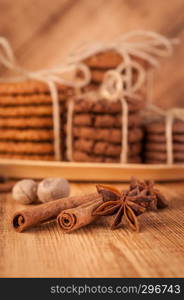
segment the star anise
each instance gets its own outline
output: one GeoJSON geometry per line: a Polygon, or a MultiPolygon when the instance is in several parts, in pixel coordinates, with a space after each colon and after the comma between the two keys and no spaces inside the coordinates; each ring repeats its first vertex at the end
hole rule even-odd
{"type": "Polygon", "coordinates": [[[120,191],[114,187],[101,185],[97,185],[97,191],[101,194],[103,199],[103,203],[93,211],[93,215],[103,216],[114,215],[114,218],[110,228],[115,229],[123,225],[124,219],[133,230],[139,231],[139,225],[137,217],[143,213],[148,209],[162,208],[166,206],[166,199],[158,190],[154,188],[154,183],[151,181],[146,182],[140,181],[132,177],[129,189],[125,191],[120,191]]]}
{"type": "Polygon", "coordinates": [[[114,215],[115,216],[111,225],[111,228],[114,229],[122,226],[124,219],[132,229],[138,231],[140,226],[136,217],[145,212],[147,205],[154,200],[152,196],[145,196],[145,192],[141,192],[138,194],[133,190],[129,190],[121,192],[114,188],[108,186],[98,185],[97,188],[98,192],[102,195],[103,199],[103,203],[99,207],[94,210],[93,215],[103,216],[114,215]]]}
{"type": "Polygon", "coordinates": [[[159,209],[166,208],[168,205],[168,203],[165,197],[159,190],[154,187],[154,181],[150,180],[141,181],[134,177],[132,177],[131,180],[129,190],[130,191],[136,192],[137,190],[137,195],[144,192],[145,196],[149,196],[153,197],[153,201],[151,202],[147,208],[155,209],[159,209]]]}

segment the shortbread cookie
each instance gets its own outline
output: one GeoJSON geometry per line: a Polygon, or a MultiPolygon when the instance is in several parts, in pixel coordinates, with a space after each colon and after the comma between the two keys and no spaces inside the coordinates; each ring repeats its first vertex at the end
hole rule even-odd
{"type": "MultiPolygon", "coordinates": [[[[26,81],[18,82],[12,83],[14,82],[8,83],[0,83],[0,95],[21,95],[41,93],[50,93],[50,90],[48,84],[41,82],[32,80],[28,80],[26,81]]],[[[60,92],[67,91],[71,92],[73,89],[70,87],[69,87],[62,85],[57,84],[57,90],[60,92]]]]}
{"type": "Polygon", "coordinates": [[[9,117],[11,118],[0,118],[0,131],[3,127],[3,129],[7,128],[12,129],[20,128],[24,129],[31,128],[37,128],[39,129],[44,128],[48,128],[52,129],[53,127],[53,118],[51,117],[25,117],[15,118],[9,117]]]}
{"type": "MultiPolygon", "coordinates": [[[[120,129],[102,129],[83,127],[74,127],[73,130],[73,136],[75,137],[88,139],[90,136],[90,139],[98,141],[105,141],[115,143],[121,143],[122,139],[122,130],[120,129]]],[[[128,139],[129,143],[133,143],[141,141],[143,137],[143,133],[142,129],[138,128],[136,128],[132,130],[129,130],[128,135],[128,139]]]]}
{"type": "Polygon", "coordinates": [[[41,155],[33,154],[34,155],[30,154],[22,154],[6,153],[0,153],[0,159],[12,159],[29,160],[33,160],[50,161],[54,161],[55,159],[54,155],[52,154],[45,154],[41,155]]]}
{"type": "MultiPolygon", "coordinates": [[[[53,112],[52,105],[48,104],[49,105],[38,105],[16,106],[0,107],[0,117],[13,117],[38,116],[52,116],[52,110],[53,112]]],[[[64,109],[62,105],[60,108],[60,112],[63,113],[64,109]]]]}
{"type": "Polygon", "coordinates": [[[0,129],[0,141],[4,140],[23,141],[52,141],[53,139],[53,130],[51,129],[28,129],[24,130],[20,129],[0,129]]]}
{"type": "MultiPolygon", "coordinates": [[[[102,115],[90,113],[86,113],[82,114],[75,114],[73,120],[73,124],[79,126],[91,126],[99,128],[118,128],[122,126],[122,114],[110,115],[111,114],[102,115]]],[[[137,114],[129,114],[128,119],[128,124],[129,128],[133,126],[140,126],[142,121],[139,115],[137,114]]]]}
{"type": "MultiPolygon", "coordinates": [[[[114,157],[119,156],[122,150],[122,149],[121,145],[112,144],[107,142],[97,142],[93,140],[82,139],[78,139],[73,143],[73,147],[74,151],[82,151],[86,152],[90,154],[102,155],[106,156],[110,156],[114,157]]],[[[129,156],[133,156],[138,155],[141,151],[142,147],[141,143],[136,143],[132,144],[129,144],[128,146],[129,152],[129,156]]]]}
{"type": "MultiPolygon", "coordinates": [[[[24,95],[10,96],[12,95],[2,96],[0,94],[0,106],[11,106],[33,104],[31,105],[38,104],[51,104],[52,102],[52,100],[51,95],[43,94],[32,94],[28,95],[24,95]]],[[[67,96],[63,94],[59,94],[59,101],[62,102],[65,100],[66,100],[67,96]]]]}
{"type": "MultiPolygon", "coordinates": [[[[74,151],[73,154],[73,160],[77,162],[100,162],[115,163],[119,163],[120,161],[120,159],[118,158],[108,157],[97,155],[91,155],[81,151],[74,151]]],[[[131,163],[140,163],[141,161],[141,160],[139,156],[135,156],[128,159],[128,162],[131,163]]]]}
{"type": "Polygon", "coordinates": [[[53,144],[51,143],[45,143],[25,142],[19,142],[5,141],[7,142],[0,141],[0,152],[3,153],[11,153],[24,154],[22,153],[33,154],[53,154],[54,149],[53,148],[53,144]]]}

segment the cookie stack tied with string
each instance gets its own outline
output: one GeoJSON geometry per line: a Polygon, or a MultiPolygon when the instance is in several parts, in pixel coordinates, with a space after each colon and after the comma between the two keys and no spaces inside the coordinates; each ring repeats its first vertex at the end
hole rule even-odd
{"type": "Polygon", "coordinates": [[[4,37],[0,37],[0,65],[9,72],[9,76],[1,77],[0,80],[0,158],[5,158],[49,160],[55,160],[59,161],[64,159],[63,153],[65,148],[63,121],[67,97],[72,93],[74,88],[83,87],[89,83],[89,70],[84,64],[76,62],[75,64],[63,63],[63,65],[56,66],[49,69],[34,71],[23,69],[17,62],[10,44],[4,37]],[[78,70],[79,69],[84,72],[84,79],[77,82],[65,78],[66,73],[78,70]]]}
{"type": "Polygon", "coordinates": [[[145,135],[144,142],[145,140],[144,149],[144,160],[146,163],[157,164],[177,164],[184,163],[184,109],[180,108],[173,108],[166,111],[151,104],[148,112],[152,114],[152,119],[154,120],[149,119],[145,125],[145,135]]]}
{"type": "MultiPolygon", "coordinates": [[[[89,85],[82,89],[81,93],[73,97],[68,104],[68,108],[66,128],[67,152],[67,158],[71,161],[94,162],[107,162],[138,163],[142,162],[142,140],[143,134],[142,121],[140,114],[150,99],[150,95],[153,87],[151,83],[152,71],[159,65],[158,58],[164,56],[168,56],[172,54],[173,46],[174,41],[153,32],[141,31],[136,31],[124,35],[118,39],[108,44],[95,43],[87,47],[82,47],[71,57],[71,61],[74,62],[79,60],[90,69],[91,77],[89,85]]],[[[81,72],[77,72],[77,76],[81,77],[81,72]]]]}
{"type": "MultiPolygon", "coordinates": [[[[38,81],[32,81],[27,81],[16,83],[1,83],[0,86],[0,158],[11,158],[37,160],[55,160],[54,145],[53,120],[53,112],[52,101],[48,85],[38,81]]],[[[60,128],[63,129],[63,118],[65,111],[65,100],[72,90],[62,85],[57,86],[61,116],[60,119],[61,124],[60,128]]],[[[61,153],[63,150],[63,137],[61,140],[61,153]]]]}

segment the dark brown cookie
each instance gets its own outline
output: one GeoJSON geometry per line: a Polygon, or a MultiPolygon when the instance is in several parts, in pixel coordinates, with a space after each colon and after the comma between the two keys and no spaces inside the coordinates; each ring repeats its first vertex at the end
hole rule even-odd
{"type": "MultiPolygon", "coordinates": [[[[91,68],[98,68],[102,69],[111,68],[116,68],[119,64],[123,62],[123,58],[122,57],[119,53],[114,50],[108,50],[106,51],[100,52],[85,59],[83,62],[91,68]]],[[[146,68],[147,68],[148,64],[143,60],[140,58],[133,56],[132,55],[132,59],[135,60],[141,64],[146,68]]]]}
{"type": "MultiPolygon", "coordinates": [[[[108,101],[104,99],[99,99],[98,101],[94,101],[90,100],[89,95],[88,97],[87,94],[85,99],[75,99],[75,106],[74,108],[75,112],[85,113],[89,112],[100,113],[104,113],[111,114],[118,113],[122,111],[122,105],[120,101],[112,102],[108,101]]],[[[145,101],[143,100],[137,100],[129,98],[127,100],[129,112],[136,112],[142,110],[145,106],[145,101]]]]}
{"type": "MultiPolygon", "coordinates": [[[[165,161],[161,160],[163,161],[159,160],[147,159],[147,160],[143,162],[146,164],[158,164],[156,165],[161,164],[165,164],[163,165],[167,164],[167,163],[166,159],[165,161]]],[[[181,164],[179,165],[184,164],[184,160],[179,161],[181,160],[176,160],[172,163],[177,164],[181,164]]]]}
{"type": "MultiPolygon", "coordinates": [[[[145,159],[151,160],[166,161],[167,157],[167,156],[166,152],[155,152],[151,151],[149,152],[145,152],[145,159]]],[[[174,152],[173,155],[174,161],[184,161],[184,152],[174,152]]]]}
{"type": "MultiPolygon", "coordinates": [[[[121,129],[100,129],[84,127],[74,127],[73,130],[73,136],[75,137],[87,139],[90,137],[90,139],[98,141],[105,141],[115,143],[121,143],[122,137],[122,133],[121,129]]],[[[128,139],[129,143],[133,143],[141,141],[143,137],[143,133],[142,129],[138,128],[134,128],[136,129],[129,130],[128,135],[128,139]]]]}
{"type": "MultiPolygon", "coordinates": [[[[149,135],[149,133],[154,134],[164,134],[165,132],[166,127],[166,123],[164,122],[153,122],[151,123],[146,125],[146,131],[149,135]]],[[[176,120],[178,121],[174,121],[173,126],[173,133],[183,133],[184,135],[184,121],[182,121],[176,120]]]]}
{"type": "MultiPolygon", "coordinates": [[[[166,144],[167,143],[146,143],[145,147],[145,151],[147,152],[151,151],[160,152],[166,152],[167,149],[166,144]]],[[[173,143],[173,151],[177,152],[181,152],[183,151],[184,153],[184,143],[173,143]]]]}
{"type": "MultiPolygon", "coordinates": [[[[96,84],[102,83],[102,82],[104,79],[104,77],[107,71],[112,70],[110,69],[92,69],[90,70],[91,74],[91,83],[98,83],[96,84]]],[[[132,83],[135,83],[137,79],[137,73],[135,70],[133,73],[132,83]]],[[[80,72],[82,71],[77,71],[77,72],[76,76],[80,78],[83,78],[83,73],[80,72]]]]}
{"type": "MultiPolygon", "coordinates": [[[[91,155],[81,151],[74,151],[73,154],[73,160],[77,162],[101,162],[116,163],[120,162],[120,158],[106,157],[98,155],[91,155]]],[[[140,163],[141,160],[139,156],[137,156],[129,158],[128,162],[131,163],[140,163]]]]}
{"type": "MultiPolygon", "coordinates": [[[[166,143],[166,135],[164,134],[155,134],[149,133],[151,134],[146,135],[146,142],[150,142],[153,143],[151,142],[162,143],[166,143]]],[[[173,142],[180,143],[180,142],[183,143],[184,141],[184,134],[178,134],[174,133],[172,136],[173,142]]]]}
{"type": "MultiPolygon", "coordinates": [[[[90,126],[100,128],[120,128],[122,125],[122,114],[111,115],[109,114],[103,115],[91,113],[86,113],[82,114],[75,114],[73,120],[73,124],[79,126],[90,126]]],[[[142,121],[140,115],[136,114],[129,114],[128,118],[128,122],[129,128],[135,126],[140,126],[142,121]]]]}
{"type": "MultiPolygon", "coordinates": [[[[115,157],[120,155],[122,149],[121,145],[113,144],[106,142],[97,142],[93,140],[81,139],[77,139],[73,144],[73,149],[78,151],[82,151],[93,154],[99,155],[110,156],[115,157]]],[[[129,157],[137,155],[141,152],[142,148],[142,144],[140,143],[136,143],[132,144],[129,144],[129,157]]]]}

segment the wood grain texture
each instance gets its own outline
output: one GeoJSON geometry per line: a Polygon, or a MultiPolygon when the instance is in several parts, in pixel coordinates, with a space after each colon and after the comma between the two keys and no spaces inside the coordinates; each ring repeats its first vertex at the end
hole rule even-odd
{"type": "Polygon", "coordinates": [[[55,64],[62,63],[65,57],[79,45],[83,42],[97,40],[109,40],[125,32],[136,29],[144,29],[157,31],[170,37],[178,36],[181,40],[181,44],[175,48],[175,55],[171,58],[163,59],[162,66],[158,71],[156,78],[156,86],[154,94],[154,101],[165,107],[169,107],[173,105],[184,105],[183,99],[184,89],[183,81],[184,71],[184,44],[182,43],[184,35],[183,31],[184,25],[184,0],[167,1],[127,0],[97,0],[93,1],[89,0],[57,0],[53,1],[37,0],[19,0],[18,2],[13,0],[0,0],[0,34],[8,38],[12,44],[19,62],[25,67],[31,69],[44,68],[55,64]]]}
{"type": "MultiPolygon", "coordinates": [[[[184,203],[183,199],[184,193],[183,186],[183,182],[166,184],[160,186],[161,190],[168,196],[169,202],[169,208],[157,213],[151,212],[143,215],[139,218],[141,223],[141,233],[135,233],[127,228],[123,228],[113,231],[106,227],[91,224],[71,234],[64,234],[55,223],[50,223],[43,225],[21,234],[16,232],[12,229],[11,222],[12,214],[25,206],[16,204],[9,194],[4,194],[0,195],[0,218],[1,222],[0,231],[0,277],[92,277],[184,277],[184,203]]],[[[91,184],[76,184],[72,183],[72,195],[94,191],[95,187],[91,184]]],[[[116,184],[115,186],[121,188],[125,188],[128,186],[116,184]]]]}

